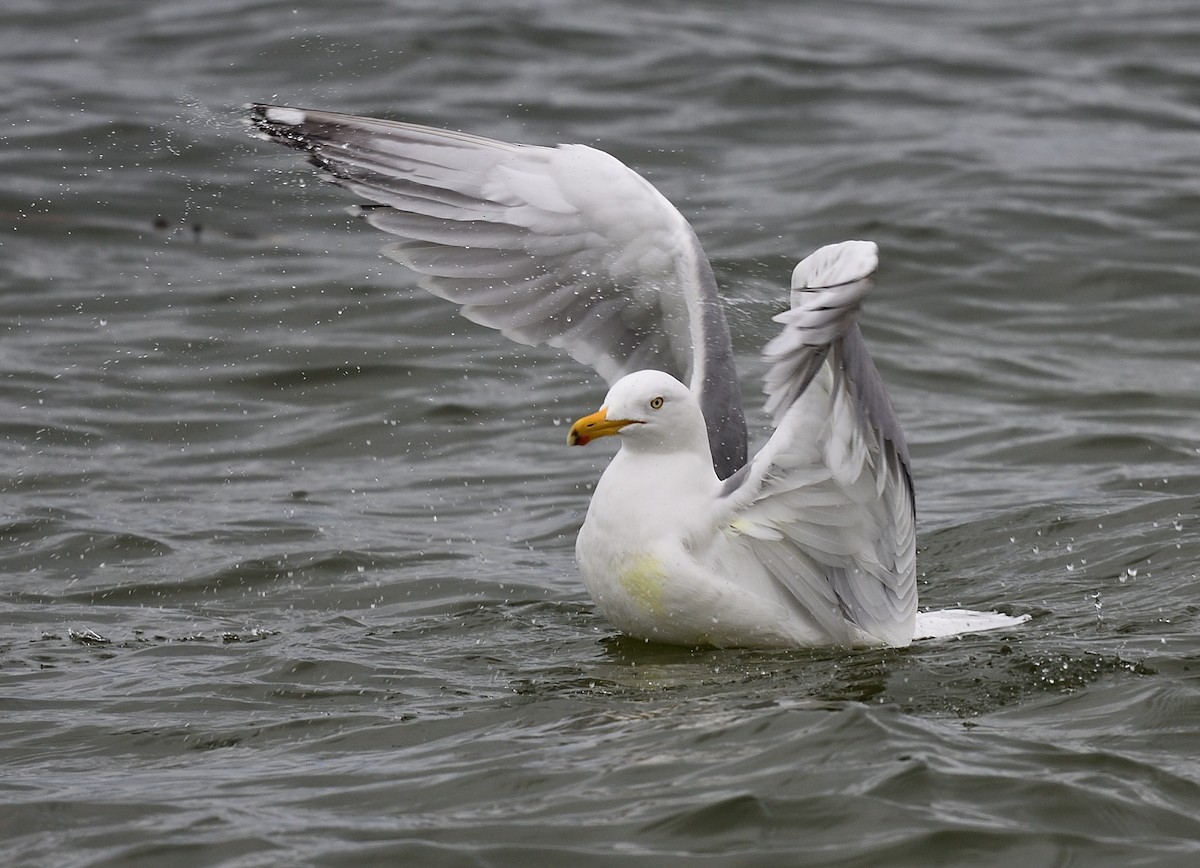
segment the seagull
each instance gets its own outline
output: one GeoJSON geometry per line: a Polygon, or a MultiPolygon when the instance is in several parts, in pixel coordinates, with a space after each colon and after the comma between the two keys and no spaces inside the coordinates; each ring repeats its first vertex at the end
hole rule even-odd
{"type": "Polygon", "coordinates": [[[764,648],[906,646],[914,640],[1013,626],[1025,618],[965,610],[918,612],[915,546],[916,512],[908,449],[895,412],[857,324],[879,258],[875,243],[857,240],[828,245],[800,261],[792,275],[790,307],[773,318],[782,328],[764,347],[766,406],[775,431],[752,459],[729,333],[712,270],[695,233],[681,213],[644,178],[607,153],[585,145],[521,145],[414,124],[283,106],[251,104],[248,119],[260,136],[303,152],[329,179],[365,200],[358,213],[370,224],[398,238],[384,252],[415,274],[422,288],[459,306],[461,315],[523,344],[556,346],[595,370],[611,385],[600,409],[575,421],[567,437],[571,446],[614,435],[621,446],[598,482],[576,542],[581,579],[598,609],[619,631],[636,638],[675,645],[764,648]]]}

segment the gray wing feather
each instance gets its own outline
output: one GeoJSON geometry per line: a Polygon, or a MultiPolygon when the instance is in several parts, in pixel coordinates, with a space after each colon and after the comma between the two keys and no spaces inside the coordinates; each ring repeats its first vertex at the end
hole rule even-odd
{"type": "Polygon", "coordinates": [[[916,610],[915,553],[915,509],[906,448],[896,417],[858,328],[857,318],[877,261],[873,243],[848,242],[822,249],[797,267],[794,308],[776,317],[784,329],[764,350],[770,365],[765,381],[769,409],[776,422],[776,432],[750,464],[724,484],[722,522],[760,557],[775,578],[834,636],[849,644],[849,623],[889,645],[903,645],[912,639],[916,610]]]}
{"type": "Polygon", "coordinates": [[[717,475],[724,479],[745,464],[747,434],[726,322],[709,264],[691,228],[677,210],[642,178],[609,155],[578,144],[552,148],[511,144],[443,130],[327,112],[258,105],[250,107],[252,124],[267,138],[302,151],[334,181],[370,202],[361,212],[367,222],[402,239],[386,248],[387,254],[417,274],[421,287],[460,306],[464,316],[525,344],[549,344],[594,367],[609,383],[643,367],[664,370],[688,384],[701,400],[717,475]]]}

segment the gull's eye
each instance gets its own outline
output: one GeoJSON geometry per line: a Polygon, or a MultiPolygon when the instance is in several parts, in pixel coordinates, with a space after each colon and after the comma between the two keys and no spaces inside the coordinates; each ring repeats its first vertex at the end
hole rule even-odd
{"type": "Polygon", "coordinates": [[[657,410],[661,408],[664,404],[664,398],[660,396],[650,399],[649,405],[652,409],[657,410]]]}

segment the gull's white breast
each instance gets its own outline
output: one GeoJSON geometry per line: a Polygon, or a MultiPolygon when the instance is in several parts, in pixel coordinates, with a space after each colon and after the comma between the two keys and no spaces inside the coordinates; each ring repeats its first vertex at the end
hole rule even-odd
{"type": "Polygon", "coordinates": [[[828,642],[828,637],[805,615],[747,551],[743,553],[736,530],[714,527],[712,517],[720,486],[706,460],[687,454],[637,455],[623,448],[609,465],[598,484],[577,540],[576,552],[583,582],[602,614],[624,633],[647,640],[692,645],[781,647],[828,642]]]}

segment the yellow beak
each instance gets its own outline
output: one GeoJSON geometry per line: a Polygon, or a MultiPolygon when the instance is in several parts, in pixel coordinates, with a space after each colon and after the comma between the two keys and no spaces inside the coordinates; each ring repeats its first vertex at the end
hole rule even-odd
{"type": "Polygon", "coordinates": [[[624,427],[634,422],[634,420],[615,420],[607,418],[607,408],[603,407],[594,413],[580,418],[572,425],[567,438],[568,445],[577,445],[582,446],[597,438],[616,434],[624,427]]]}

